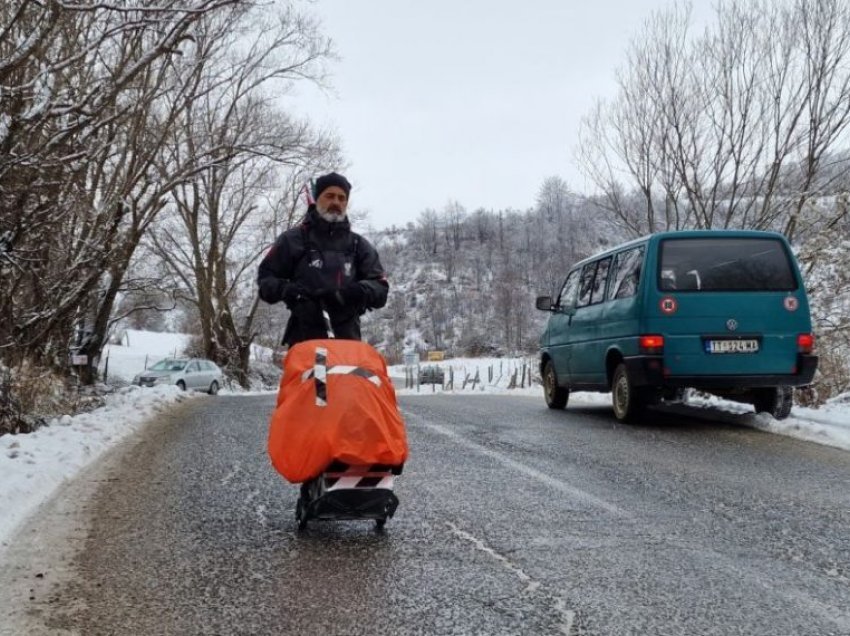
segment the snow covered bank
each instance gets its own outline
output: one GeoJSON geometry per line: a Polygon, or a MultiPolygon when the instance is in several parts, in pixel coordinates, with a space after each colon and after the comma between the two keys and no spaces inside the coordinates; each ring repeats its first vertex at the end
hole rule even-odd
{"type": "Polygon", "coordinates": [[[148,389],[128,387],[106,397],[106,405],[89,413],[85,413],[72,417],[66,414],[31,434],[0,436],[0,545],[0,549],[6,544],[13,530],[25,517],[50,496],[64,480],[72,478],[83,468],[116,443],[138,429],[147,420],[176,402],[190,398],[176,387],[161,386],[148,389]]]}

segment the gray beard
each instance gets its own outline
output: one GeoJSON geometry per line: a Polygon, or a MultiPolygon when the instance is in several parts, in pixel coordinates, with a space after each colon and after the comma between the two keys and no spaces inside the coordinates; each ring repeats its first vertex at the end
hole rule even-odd
{"type": "Polygon", "coordinates": [[[346,218],[346,213],[339,214],[330,212],[320,209],[317,206],[316,210],[320,217],[324,220],[330,223],[335,223],[344,221],[346,218]]]}

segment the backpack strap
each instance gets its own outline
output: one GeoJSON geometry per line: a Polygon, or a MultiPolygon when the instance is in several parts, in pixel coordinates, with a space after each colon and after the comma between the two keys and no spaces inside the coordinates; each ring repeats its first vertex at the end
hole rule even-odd
{"type": "MultiPolygon", "coordinates": [[[[302,240],[303,250],[296,262],[292,271],[296,271],[301,262],[308,252],[312,251],[316,251],[323,255],[323,250],[309,237],[309,226],[305,221],[299,225],[302,240]]],[[[349,243],[346,249],[345,253],[353,256],[355,267],[359,256],[360,240],[360,236],[354,232],[349,230],[349,243]]]]}

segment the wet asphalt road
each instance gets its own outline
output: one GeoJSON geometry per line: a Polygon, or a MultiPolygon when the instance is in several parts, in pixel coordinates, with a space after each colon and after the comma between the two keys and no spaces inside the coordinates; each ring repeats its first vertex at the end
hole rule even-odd
{"type": "Polygon", "coordinates": [[[483,634],[702,634],[791,635],[850,634],[850,453],[759,432],[733,423],[713,424],[682,411],[655,413],[641,426],[618,425],[608,409],[571,407],[559,413],[528,397],[402,397],[412,456],[395,489],[402,503],[382,536],[368,522],[312,523],[305,535],[295,532],[294,507],[297,492],[272,470],[265,455],[267,420],[274,397],[221,397],[193,400],[151,425],[88,477],[95,496],[85,505],[90,526],[78,533],[64,583],[34,594],[45,633],[114,634],[483,634]]]}

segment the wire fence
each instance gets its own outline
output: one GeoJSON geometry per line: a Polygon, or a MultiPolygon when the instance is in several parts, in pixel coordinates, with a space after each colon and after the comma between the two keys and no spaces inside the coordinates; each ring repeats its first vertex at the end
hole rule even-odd
{"type": "Polygon", "coordinates": [[[510,359],[484,364],[468,361],[458,364],[448,362],[441,365],[431,364],[404,365],[404,388],[409,390],[437,392],[457,392],[484,391],[488,389],[518,389],[529,388],[540,384],[539,374],[536,370],[536,361],[529,359],[510,359]]]}

